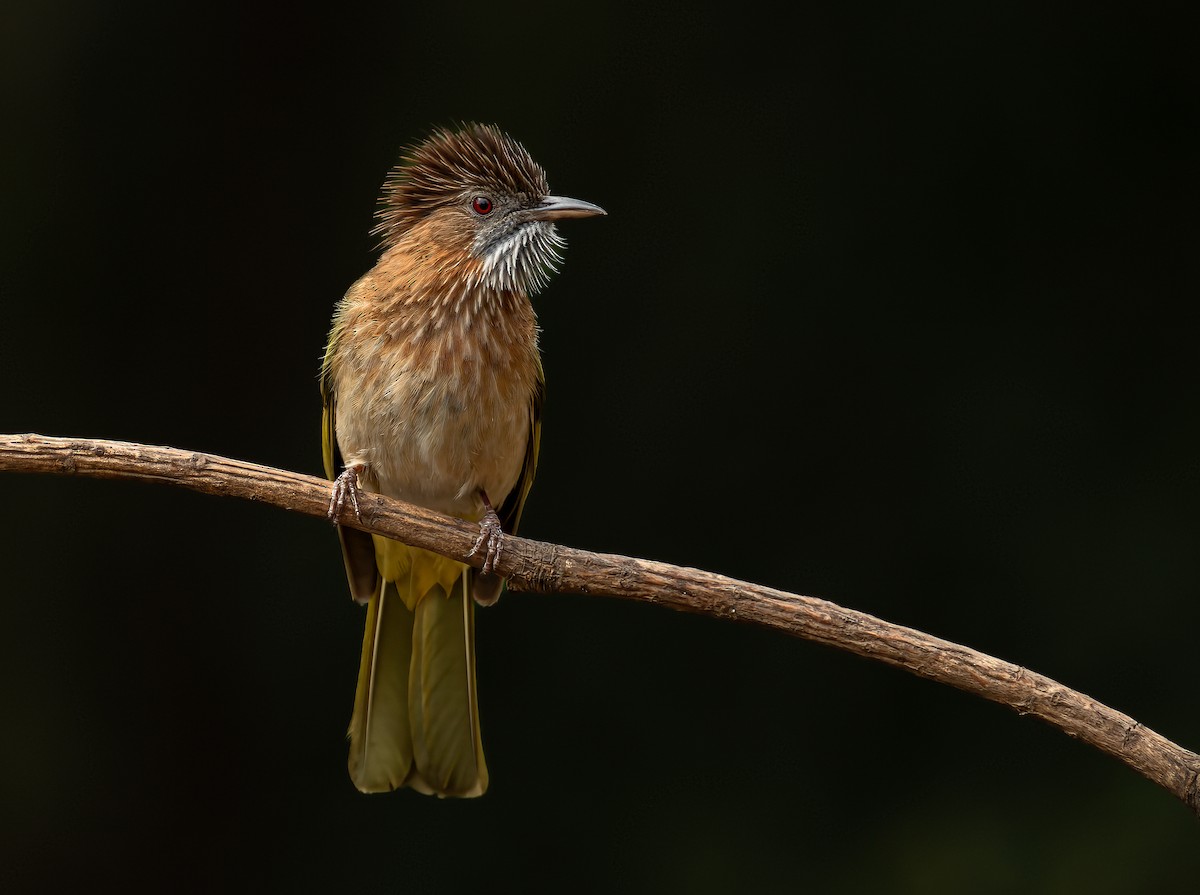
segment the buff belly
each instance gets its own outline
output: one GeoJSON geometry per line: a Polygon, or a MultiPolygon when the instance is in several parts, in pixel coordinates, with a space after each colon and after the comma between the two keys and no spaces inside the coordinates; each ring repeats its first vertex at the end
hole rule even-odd
{"type": "Polygon", "coordinates": [[[364,464],[363,485],[371,490],[474,522],[485,512],[480,493],[481,489],[496,508],[515,486],[522,469],[531,425],[529,396],[452,377],[438,381],[410,374],[400,375],[385,389],[360,388],[367,383],[340,383],[336,423],[339,445],[346,463],[364,464]]]}

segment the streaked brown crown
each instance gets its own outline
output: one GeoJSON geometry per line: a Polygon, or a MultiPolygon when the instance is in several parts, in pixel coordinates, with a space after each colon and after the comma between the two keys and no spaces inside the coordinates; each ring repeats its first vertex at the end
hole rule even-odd
{"type": "Polygon", "coordinates": [[[469,192],[502,193],[527,201],[536,201],[549,193],[545,172],[532,158],[524,147],[495,126],[469,123],[456,130],[438,129],[426,140],[404,151],[400,162],[385,179],[380,209],[375,214],[379,222],[371,232],[380,236],[383,246],[393,246],[411,226],[436,208],[459,201],[469,192]]]}

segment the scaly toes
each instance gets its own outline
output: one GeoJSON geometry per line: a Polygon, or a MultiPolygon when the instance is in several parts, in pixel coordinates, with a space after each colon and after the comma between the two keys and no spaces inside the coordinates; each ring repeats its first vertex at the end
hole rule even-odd
{"type": "Polygon", "coordinates": [[[358,474],[357,467],[349,466],[338,477],[333,484],[329,507],[327,514],[331,523],[336,523],[348,501],[353,509],[357,521],[362,522],[358,499],[358,474]]]}
{"type": "Polygon", "coordinates": [[[489,510],[480,522],[480,533],[468,556],[473,556],[483,550],[484,556],[484,561],[481,567],[481,573],[488,574],[493,572],[503,552],[503,540],[504,534],[498,518],[494,512],[489,510]]]}

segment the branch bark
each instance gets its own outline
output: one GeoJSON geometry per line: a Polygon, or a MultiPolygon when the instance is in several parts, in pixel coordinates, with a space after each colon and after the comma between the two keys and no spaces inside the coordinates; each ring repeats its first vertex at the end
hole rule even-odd
{"type": "MultiPolygon", "coordinates": [[[[496,569],[514,590],[577,593],[647,601],[680,610],[764,626],[891,665],[1034,716],[1121,761],[1170,792],[1200,816],[1200,757],[1117,711],[1043,675],[963,646],[816,598],[793,594],[699,570],[617,555],[601,554],[509,536],[496,569]]],[[[164,482],[212,495],[241,498],[316,517],[326,517],[332,485],[324,479],[203,453],[114,441],[25,435],[0,435],[0,470],[164,482]]],[[[372,493],[360,496],[361,522],[348,510],[338,522],[479,565],[480,557],[467,557],[478,533],[478,526],[372,493]]]]}

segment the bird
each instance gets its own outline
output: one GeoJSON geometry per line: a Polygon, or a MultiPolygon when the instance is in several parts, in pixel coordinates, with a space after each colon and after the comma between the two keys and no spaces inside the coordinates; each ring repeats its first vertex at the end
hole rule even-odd
{"type": "Polygon", "coordinates": [[[559,221],[607,214],[598,205],[550,193],[545,172],[524,147],[496,125],[471,122],[437,129],[406,149],[385,179],[372,235],[380,237],[378,262],[336,304],[321,369],[323,463],[331,485],[330,521],[359,510],[359,493],[376,492],[480,524],[473,552],[484,556],[479,568],[342,524],[337,527],[351,596],[366,607],[366,624],[349,733],[349,776],[361,792],[385,792],[405,787],[439,797],[476,797],[487,791],[489,779],[481,741],[475,667],[475,606],[496,603],[504,582],[495,571],[506,534],[515,534],[536,471],[545,385],[532,300],[562,261],[559,221]]]}

